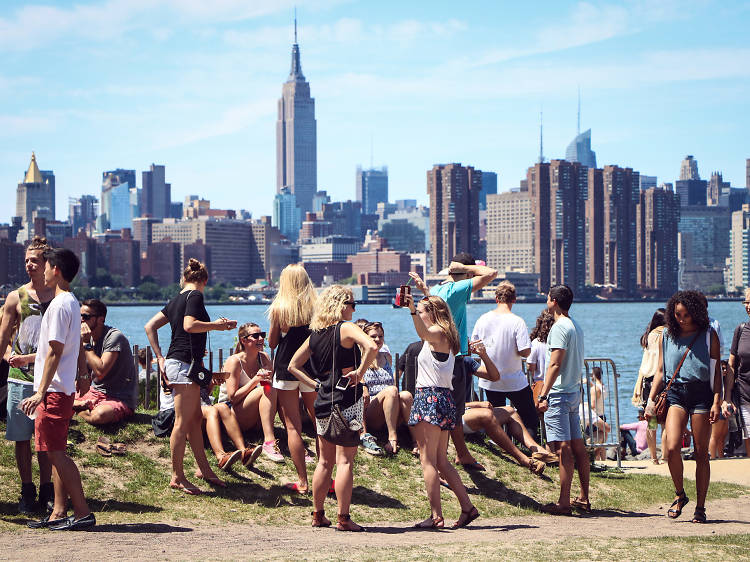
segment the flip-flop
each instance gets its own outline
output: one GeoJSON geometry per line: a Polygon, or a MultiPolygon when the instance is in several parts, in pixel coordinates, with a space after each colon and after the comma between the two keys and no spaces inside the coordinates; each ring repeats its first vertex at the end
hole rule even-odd
{"type": "Polygon", "coordinates": [[[98,453],[102,456],[107,457],[112,457],[112,446],[108,438],[104,437],[105,436],[100,436],[96,444],[96,449],[98,453]]]}
{"type": "Polygon", "coordinates": [[[115,455],[125,455],[126,453],[126,445],[122,443],[115,443],[111,444],[111,453],[115,455]]]}
{"type": "Polygon", "coordinates": [[[549,503],[542,506],[541,509],[542,512],[552,515],[571,516],[573,511],[569,508],[564,508],[555,503],[549,503]]]}
{"type": "Polygon", "coordinates": [[[302,495],[309,495],[310,492],[309,488],[305,490],[301,489],[298,484],[299,483],[294,482],[290,482],[285,484],[285,488],[295,493],[302,495]]]}
{"type": "Polygon", "coordinates": [[[200,495],[204,492],[196,487],[187,487],[181,484],[176,484],[170,483],[169,485],[172,489],[183,492],[188,495],[200,495]]]}
{"type": "Polygon", "coordinates": [[[477,461],[474,461],[470,463],[456,463],[461,465],[465,470],[470,471],[486,471],[486,469],[482,464],[477,461]]]}

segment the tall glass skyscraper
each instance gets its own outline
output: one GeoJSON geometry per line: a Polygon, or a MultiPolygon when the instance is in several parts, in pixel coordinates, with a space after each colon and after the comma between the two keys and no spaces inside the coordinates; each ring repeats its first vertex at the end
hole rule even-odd
{"type": "Polygon", "coordinates": [[[370,169],[364,170],[360,167],[357,167],[356,178],[356,200],[362,202],[362,213],[367,214],[376,214],[378,202],[388,202],[388,179],[387,166],[380,169],[370,169]]]}
{"type": "Polygon", "coordinates": [[[570,162],[578,162],[590,168],[596,168],[596,156],[595,152],[591,150],[591,128],[582,133],[578,134],[568,146],[566,150],[566,160],[570,162]]]}
{"type": "Polygon", "coordinates": [[[292,48],[291,70],[287,80],[282,87],[282,96],[278,102],[278,116],[276,128],[277,176],[277,194],[286,186],[295,196],[302,215],[313,209],[313,197],[317,190],[317,152],[315,107],[314,100],[310,95],[310,87],[301,70],[300,53],[297,42],[296,23],[295,19],[295,41],[292,48]]]}

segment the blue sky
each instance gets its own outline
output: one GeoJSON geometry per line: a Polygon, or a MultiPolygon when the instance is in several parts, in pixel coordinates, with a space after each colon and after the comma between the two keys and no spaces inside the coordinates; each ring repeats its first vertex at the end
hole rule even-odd
{"type": "MultiPolygon", "coordinates": [[[[592,127],[592,144],[600,163],[628,166],[666,182],[675,180],[683,156],[695,154],[702,178],[719,169],[734,186],[744,186],[745,159],[750,157],[748,97],[750,90],[750,2],[673,1],[591,2],[365,2],[329,0],[310,2],[297,0],[302,67],[315,98],[318,127],[318,186],[337,199],[354,198],[356,165],[372,163],[389,166],[390,198],[414,198],[427,203],[425,172],[435,163],[456,161],[499,173],[500,191],[516,186],[539,153],[539,111],[543,108],[545,157],[562,157],[576,130],[577,87],[582,91],[582,129],[592,127]]],[[[34,149],[41,168],[56,171],[58,217],[67,215],[67,197],[101,191],[101,171],[122,167],[144,171],[153,162],[166,165],[174,200],[199,193],[219,208],[246,208],[256,216],[270,214],[275,185],[275,135],[276,103],[289,70],[294,2],[239,0],[83,0],[79,2],[1,2],[0,13],[0,186],[11,202],[34,149]]],[[[4,222],[15,212],[12,203],[0,216],[4,222]]]]}

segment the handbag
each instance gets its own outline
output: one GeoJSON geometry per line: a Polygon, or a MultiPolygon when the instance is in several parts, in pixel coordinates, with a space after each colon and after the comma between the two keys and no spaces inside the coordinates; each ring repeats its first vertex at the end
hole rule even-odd
{"type": "MultiPolygon", "coordinates": [[[[192,333],[188,333],[191,355],[191,362],[186,376],[193,382],[197,384],[201,387],[206,387],[211,384],[213,377],[211,371],[204,366],[202,358],[196,358],[193,347],[192,333]]],[[[210,334],[207,335],[209,346],[209,353],[211,349],[210,344],[210,334]]],[[[187,298],[191,298],[192,290],[191,293],[187,298]]]]}
{"type": "Polygon", "coordinates": [[[700,332],[698,332],[688,346],[665,389],[657,396],[655,403],[655,416],[658,423],[663,424],[666,420],[668,408],[667,398],[667,394],[677,376],[682,365],[688,354],[690,353],[692,346],[695,342],[700,334],[700,332]]]}
{"type": "MultiPolygon", "coordinates": [[[[362,427],[361,423],[357,420],[353,420],[349,422],[345,419],[341,410],[338,404],[334,404],[334,400],[333,396],[336,383],[343,375],[337,377],[336,364],[336,352],[340,342],[340,329],[341,323],[338,323],[334,331],[332,374],[331,380],[332,384],[331,389],[331,412],[328,419],[328,426],[321,436],[328,441],[337,445],[347,447],[353,447],[358,446],[360,441],[359,434],[362,427]]],[[[357,387],[355,383],[355,404],[356,402],[356,391],[357,387]]]]}

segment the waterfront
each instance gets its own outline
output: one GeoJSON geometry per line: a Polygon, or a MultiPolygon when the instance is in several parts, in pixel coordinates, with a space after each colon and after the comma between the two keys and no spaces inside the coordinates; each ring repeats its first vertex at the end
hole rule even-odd
{"type": "MultiPolygon", "coordinates": [[[[574,303],[571,313],[585,331],[585,356],[611,358],[616,364],[619,374],[619,399],[621,423],[636,421],[637,413],[630,401],[642,355],[639,339],[658,304],[659,303],[574,303]]],[[[402,353],[406,346],[417,339],[409,314],[405,309],[394,309],[388,305],[358,305],[354,319],[362,317],[383,322],[387,342],[393,353],[402,353]]],[[[109,307],[107,323],[120,328],[134,345],[142,346],[147,344],[143,325],[160,308],[155,306],[109,307]]],[[[721,323],[724,346],[723,358],[728,357],[732,334],[736,326],[747,319],[743,306],[737,302],[712,301],[709,305],[709,313],[721,323]]],[[[255,322],[267,331],[268,323],[265,313],[266,306],[211,305],[207,307],[212,319],[224,316],[242,322],[255,322]]],[[[524,303],[514,306],[513,311],[523,318],[530,330],[544,305],[537,303],[524,303]]],[[[235,332],[212,332],[211,341],[214,350],[232,347],[236,334],[235,332]]],[[[467,317],[470,330],[481,314],[495,307],[490,304],[469,304],[467,317]]],[[[169,327],[160,330],[160,341],[165,350],[169,340],[169,327]]]]}

